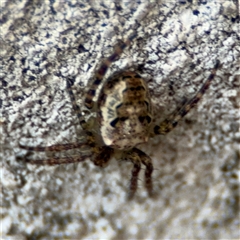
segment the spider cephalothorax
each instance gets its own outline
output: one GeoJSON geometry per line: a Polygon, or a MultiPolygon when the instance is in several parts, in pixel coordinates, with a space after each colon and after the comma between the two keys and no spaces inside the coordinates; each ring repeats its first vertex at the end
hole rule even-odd
{"type": "MultiPolygon", "coordinates": [[[[130,161],[133,163],[132,176],[130,182],[129,198],[132,198],[137,189],[138,175],[141,168],[141,164],[144,164],[146,168],[145,173],[145,185],[149,195],[152,195],[153,189],[151,176],[153,169],[151,158],[146,154],[137,148],[139,144],[147,142],[150,137],[161,134],[164,135],[172,130],[178,123],[198,102],[208,88],[210,83],[214,77],[219,64],[218,60],[212,72],[195,96],[174,112],[165,120],[158,125],[154,125],[151,100],[146,82],[139,74],[131,71],[120,72],[107,79],[103,85],[96,104],[97,117],[86,122],[81,110],[77,104],[69,82],[67,82],[67,89],[75,112],[86,136],[86,141],[80,142],[53,145],[46,147],[32,147],[20,145],[21,148],[33,151],[60,151],[72,149],[84,149],[83,154],[60,158],[56,157],[44,160],[26,160],[32,164],[43,164],[53,165],[80,162],[90,159],[96,166],[105,167],[113,156],[117,159],[130,161]]],[[[133,34],[116,47],[112,55],[103,61],[99,68],[96,72],[94,80],[90,85],[86,93],[84,103],[86,108],[91,110],[95,108],[95,104],[92,99],[96,96],[96,91],[101,84],[107,70],[112,62],[116,61],[123,51],[137,35],[133,34]]]]}

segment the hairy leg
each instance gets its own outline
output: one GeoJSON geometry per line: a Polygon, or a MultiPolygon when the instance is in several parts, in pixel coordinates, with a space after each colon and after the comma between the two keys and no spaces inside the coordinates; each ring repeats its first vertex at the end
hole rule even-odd
{"type": "Polygon", "coordinates": [[[65,164],[79,162],[85,161],[85,159],[93,157],[93,153],[96,148],[94,141],[94,137],[91,133],[88,137],[87,135],[87,141],[85,142],[77,143],[79,142],[73,143],[59,144],[48,146],[38,146],[34,147],[30,146],[26,146],[19,144],[19,147],[23,149],[30,150],[28,151],[46,152],[48,151],[57,152],[65,150],[77,149],[81,149],[83,154],[65,157],[54,157],[44,160],[34,160],[26,159],[26,162],[33,164],[44,165],[52,165],[65,164]]]}
{"type": "Polygon", "coordinates": [[[151,196],[153,195],[153,191],[152,178],[153,166],[151,158],[146,154],[140,150],[136,148],[134,148],[133,151],[134,151],[139,155],[141,162],[142,163],[144,164],[146,168],[145,173],[145,186],[148,192],[148,195],[151,196]]]}
{"type": "Polygon", "coordinates": [[[84,161],[88,158],[92,156],[89,154],[90,155],[75,156],[65,157],[61,158],[55,157],[44,160],[34,160],[26,159],[26,162],[29,163],[39,165],[53,165],[66,164],[80,162],[84,161]]]}
{"type": "Polygon", "coordinates": [[[178,123],[192,108],[196,106],[196,105],[200,100],[206,91],[208,89],[211,82],[214,78],[216,74],[216,72],[220,64],[220,61],[219,63],[218,59],[213,70],[212,71],[212,72],[206,81],[194,97],[188,101],[179,109],[170,116],[170,117],[154,127],[154,134],[160,134],[164,135],[171,131],[174,127],[176,127],[178,123]]]}
{"type": "Polygon", "coordinates": [[[149,196],[153,195],[152,194],[152,180],[151,175],[153,171],[153,166],[151,160],[151,158],[145,154],[145,153],[140,150],[136,148],[133,148],[132,150],[124,154],[124,160],[127,160],[132,162],[133,163],[132,174],[130,182],[130,186],[128,198],[129,200],[133,198],[137,190],[138,184],[138,176],[141,169],[141,163],[142,163],[146,166],[145,175],[145,186],[148,192],[149,196]]]}
{"type": "Polygon", "coordinates": [[[48,146],[34,146],[36,147],[31,146],[27,146],[19,144],[19,147],[23,149],[25,149],[31,151],[43,152],[48,151],[60,151],[73,149],[80,148],[85,146],[89,146],[85,143],[80,143],[76,142],[74,143],[59,144],[48,146]]]}
{"type": "Polygon", "coordinates": [[[96,92],[96,90],[101,83],[108,69],[113,62],[116,61],[123,51],[131,42],[136,36],[136,34],[133,34],[123,42],[115,47],[114,53],[103,61],[103,62],[100,66],[95,75],[94,80],[92,84],[86,94],[85,99],[85,105],[88,109],[92,109],[93,107],[93,97],[95,96],[96,92]]]}
{"type": "Polygon", "coordinates": [[[20,144],[19,145],[20,148],[25,149],[31,151],[45,152],[46,151],[60,151],[73,149],[80,148],[78,149],[86,147],[87,148],[94,148],[95,146],[95,140],[94,135],[90,132],[88,132],[86,137],[86,141],[84,142],[77,142],[62,144],[57,144],[49,146],[38,146],[32,147],[34,146],[27,146],[20,144]]]}
{"type": "Polygon", "coordinates": [[[130,186],[129,190],[128,199],[131,200],[133,198],[138,187],[138,176],[141,169],[141,162],[138,155],[134,152],[131,152],[129,155],[129,160],[133,162],[132,174],[130,182],[130,186]]]}

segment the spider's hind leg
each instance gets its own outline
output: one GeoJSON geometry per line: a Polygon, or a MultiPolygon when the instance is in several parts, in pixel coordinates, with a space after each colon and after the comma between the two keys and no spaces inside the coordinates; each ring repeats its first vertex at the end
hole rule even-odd
{"type": "Polygon", "coordinates": [[[57,144],[49,146],[27,146],[20,144],[19,145],[20,148],[31,151],[44,152],[57,152],[75,149],[81,150],[81,154],[77,155],[70,156],[64,157],[53,157],[43,160],[36,160],[26,159],[26,162],[33,164],[42,165],[55,165],[73,163],[85,161],[87,159],[92,157],[92,152],[94,153],[95,149],[98,149],[95,144],[94,139],[95,141],[95,138],[93,134],[89,132],[87,135],[87,141],[81,142],[77,142],[62,144],[57,144]]]}
{"type": "Polygon", "coordinates": [[[218,70],[220,63],[218,59],[216,63],[216,64],[208,78],[194,97],[185,103],[182,107],[178,109],[167,119],[160,123],[160,125],[156,125],[154,128],[154,134],[160,134],[164,135],[171,131],[174,127],[176,127],[179,121],[194,107],[195,107],[198,102],[199,102],[206,91],[208,89],[211,82],[214,78],[216,74],[217,68],[218,70]]]}
{"type": "Polygon", "coordinates": [[[145,186],[148,192],[148,195],[151,196],[153,195],[152,178],[153,167],[152,162],[150,157],[140,150],[136,148],[134,148],[126,154],[125,158],[126,160],[130,160],[133,164],[132,175],[130,182],[130,188],[129,192],[128,199],[132,199],[134,196],[138,186],[138,176],[141,169],[141,163],[145,165],[146,166],[145,175],[145,186]]]}
{"type": "Polygon", "coordinates": [[[133,150],[138,153],[139,156],[142,164],[145,165],[146,169],[145,170],[145,186],[148,192],[149,197],[150,196],[153,196],[153,191],[152,178],[153,166],[151,158],[146,154],[140,150],[136,148],[133,149],[133,150]]]}
{"type": "Polygon", "coordinates": [[[71,163],[82,162],[91,157],[91,154],[87,154],[89,155],[82,155],[78,156],[78,155],[66,157],[58,158],[60,157],[54,157],[43,160],[36,160],[26,159],[26,162],[31,164],[40,165],[54,165],[67,164],[71,163]]]}

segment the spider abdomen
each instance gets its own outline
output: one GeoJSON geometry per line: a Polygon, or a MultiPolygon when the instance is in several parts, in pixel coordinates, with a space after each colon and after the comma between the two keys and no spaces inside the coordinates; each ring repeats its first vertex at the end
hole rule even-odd
{"type": "Polygon", "coordinates": [[[147,142],[149,137],[149,127],[152,121],[152,110],[151,101],[146,83],[139,75],[133,72],[123,72],[112,77],[103,87],[98,101],[99,105],[99,119],[100,131],[104,142],[107,146],[111,146],[113,148],[123,149],[132,148],[141,143],[147,142]]]}

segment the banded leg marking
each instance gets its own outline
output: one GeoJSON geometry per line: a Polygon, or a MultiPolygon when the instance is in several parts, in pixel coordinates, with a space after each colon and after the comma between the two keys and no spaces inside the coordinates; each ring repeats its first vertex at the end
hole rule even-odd
{"type": "Polygon", "coordinates": [[[79,148],[86,146],[90,146],[89,145],[85,143],[81,143],[75,142],[77,143],[58,144],[44,147],[40,146],[34,146],[36,147],[21,145],[20,143],[19,146],[20,148],[25,149],[31,151],[43,152],[48,151],[59,151],[68,150],[72,149],[79,148]]]}
{"type": "Polygon", "coordinates": [[[60,158],[56,157],[51,158],[44,160],[31,160],[27,159],[26,162],[29,163],[39,165],[55,165],[66,164],[80,162],[85,161],[86,159],[91,157],[91,155],[86,155],[82,156],[76,156],[60,158]]]}
{"type": "Polygon", "coordinates": [[[128,198],[129,200],[133,198],[135,194],[138,187],[138,176],[141,169],[141,163],[139,159],[135,159],[134,155],[132,158],[129,159],[133,162],[132,174],[130,182],[130,186],[128,198]]]}
{"type": "Polygon", "coordinates": [[[178,123],[192,108],[196,106],[196,104],[200,101],[202,97],[209,87],[209,86],[211,82],[214,78],[216,74],[217,68],[218,70],[220,63],[218,59],[217,61],[214,68],[206,81],[194,97],[188,101],[187,102],[187,103],[176,112],[172,114],[169,119],[167,119],[160,123],[160,125],[156,125],[154,128],[154,133],[156,134],[160,134],[164,135],[171,131],[174,127],[176,127],[178,123]]]}
{"type": "Polygon", "coordinates": [[[132,34],[126,41],[117,46],[116,47],[114,53],[106,59],[103,62],[100,66],[95,76],[95,80],[94,81],[87,92],[85,98],[85,105],[88,109],[92,109],[93,107],[93,97],[95,96],[96,90],[101,83],[108,69],[113,62],[117,60],[117,59],[126,47],[130,45],[130,43],[136,36],[136,34],[132,34]]]}
{"type": "Polygon", "coordinates": [[[148,195],[151,196],[153,195],[153,189],[152,178],[153,166],[151,158],[146,154],[140,150],[135,148],[133,150],[138,153],[138,154],[140,158],[142,164],[143,162],[143,166],[144,164],[146,168],[145,171],[145,186],[148,192],[148,195]]]}

